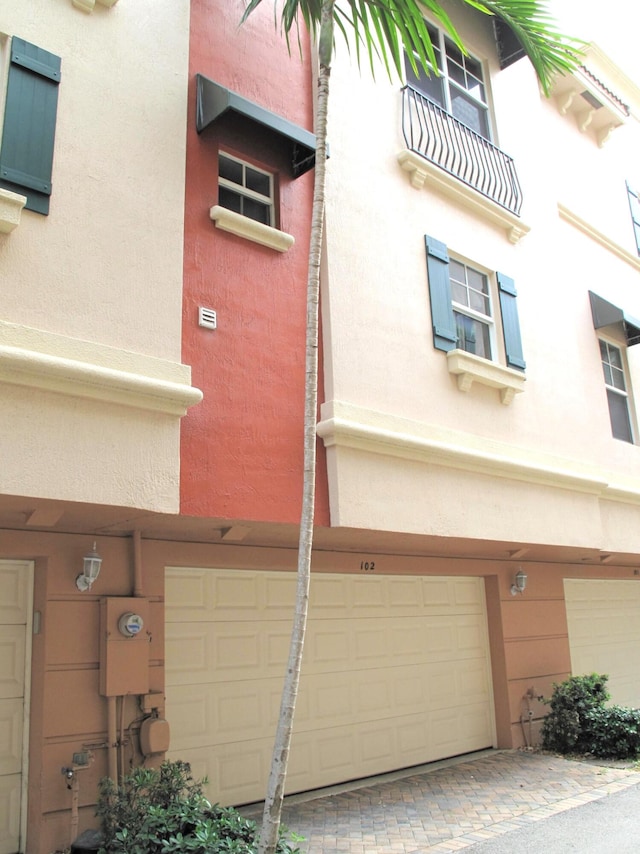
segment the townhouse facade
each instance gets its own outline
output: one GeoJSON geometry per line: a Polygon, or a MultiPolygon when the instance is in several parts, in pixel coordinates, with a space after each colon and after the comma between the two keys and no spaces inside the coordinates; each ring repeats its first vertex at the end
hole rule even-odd
{"type": "MultiPolygon", "coordinates": [[[[5,298],[0,319],[3,466],[0,471],[1,687],[0,854],[51,854],[95,824],[98,780],[167,757],[188,760],[216,802],[239,805],[263,798],[291,626],[301,488],[306,264],[315,153],[313,49],[303,32],[289,53],[267,6],[238,27],[241,11],[214,0],[155,4],[153,11],[119,0],[33,0],[2,16],[1,260],[5,298]]],[[[310,616],[287,788],[292,793],[486,748],[534,745],[552,684],[572,672],[606,671],[615,701],[637,706],[640,579],[638,424],[633,398],[638,385],[640,217],[634,167],[640,109],[638,83],[604,47],[592,42],[575,74],[556,79],[548,101],[505,33],[484,16],[450,4],[451,15],[470,52],[465,57],[431,21],[440,75],[426,79],[408,68],[402,82],[359,72],[340,42],[332,74],[325,243],[322,277],[321,405],[318,415],[318,476],[310,616]]]]}

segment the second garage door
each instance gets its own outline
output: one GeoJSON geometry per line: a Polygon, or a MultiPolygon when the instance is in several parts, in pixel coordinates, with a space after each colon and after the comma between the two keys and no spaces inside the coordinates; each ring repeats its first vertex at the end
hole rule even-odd
{"type": "MultiPolygon", "coordinates": [[[[288,794],[489,747],[494,743],[490,675],[483,580],[475,578],[326,575],[312,576],[309,621],[287,785],[288,794]]],[[[167,713],[172,729],[171,757],[189,761],[197,777],[208,776],[210,798],[228,804],[248,803],[264,797],[287,655],[295,590],[295,576],[290,573],[178,568],[166,569],[166,647],[167,713]]]]}
{"type": "Polygon", "coordinates": [[[614,703],[640,708],[640,582],[636,580],[603,580],[565,579],[564,585],[572,671],[573,675],[584,675],[594,672],[610,676],[607,685],[614,703]]]}

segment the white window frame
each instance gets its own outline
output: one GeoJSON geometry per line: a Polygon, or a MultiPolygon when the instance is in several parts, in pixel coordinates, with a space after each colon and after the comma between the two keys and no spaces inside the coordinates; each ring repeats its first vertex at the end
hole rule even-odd
{"type": "Polygon", "coordinates": [[[633,405],[626,352],[626,348],[618,342],[599,336],[598,338],[603,375],[607,397],[607,401],[613,438],[633,444],[636,444],[636,432],[633,405]],[[612,411],[610,401],[610,393],[625,400],[627,418],[629,429],[629,438],[615,435],[612,411]],[[625,388],[620,388],[607,380],[606,366],[611,370],[618,371],[625,388]],[[618,351],[620,358],[620,366],[614,365],[610,358],[610,350],[618,351]],[[603,359],[602,347],[606,347],[607,355],[607,360],[603,359]]]}
{"type": "MultiPolygon", "coordinates": [[[[268,213],[268,222],[262,223],[270,227],[275,227],[275,185],[273,173],[259,167],[224,150],[219,150],[219,159],[224,158],[242,166],[242,183],[237,183],[218,175],[218,185],[233,193],[241,199],[249,199],[264,205],[268,213]],[[269,179],[269,195],[264,195],[247,187],[247,169],[265,176],[269,179]]],[[[239,214],[260,223],[262,221],[243,213],[239,214]]]]}
{"type": "MultiPolygon", "coordinates": [[[[449,266],[449,282],[452,295],[451,303],[455,318],[456,313],[469,317],[483,324],[488,329],[490,354],[488,357],[477,354],[473,354],[492,362],[496,362],[498,352],[494,305],[494,292],[495,285],[493,273],[472,264],[461,258],[451,255],[449,266]],[[458,280],[452,278],[451,271],[451,262],[461,265],[465,272],[465,285],[469,288],[468,277],[469,270],[484,277],[487,287],[486,295],[490,314],[484,314],[471,307],[456,301],[453,296],[453,283],[458,280]]],[[[458,347],[465,352],[471,352],[462,346],[458,347]]]]}
{"type": "MultiPolygon", "coordinates": [[[[432,69],[432,74],[441,80],[442,102],[440,106],[456,119],[466,125],[470,130],[491,141],[493,140],[493,130],[492,113],[489,98],[488,76],[484,62],[474,55],[463,56],[463,69],[467,74],[466,63],[470,61],[475,63],[479,66],[482,77],[473,76],[480,83],[484,90],[485,101],[477,97],[468,89],[455,80],[450,74],[449,63],[454,61],[447,56],[447,43],[451,44],[454,49],[459,50],[450,38],[442,30],[427,22],[428,29],[437,58],[443,67],[438,69],[438,74],[432,69]],[[453,114],[451,92],[452,88],[458,91],[484,112],[487,128],[486,136],[453,114]]],[[[411,78],[408,82],[432,100],[435,100],[429,90],[428,83],[422,88],[420,84],[420,80],[416,81],[415,74],[411,68],[407,58],[405,58],[406,75],[411,78]]],[[[418,68],[419,79],[424,75],[419,59],[415,57],[418,68]]]]}

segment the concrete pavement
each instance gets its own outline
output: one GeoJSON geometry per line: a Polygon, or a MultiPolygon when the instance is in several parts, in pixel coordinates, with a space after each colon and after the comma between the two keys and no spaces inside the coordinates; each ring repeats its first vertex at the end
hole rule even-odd
{"type": "Polygon", "coordinates": [[[309,854],[441,854],[456,852],[609,795],[640,784],[640,774],[633,766],[620,764],[598,765],[535,752],[513,751],[487,751],[469,757],[437,763],[318,792],[286,799],[283,814],[283,823],[305,838],[300,850],[309,854]]]}

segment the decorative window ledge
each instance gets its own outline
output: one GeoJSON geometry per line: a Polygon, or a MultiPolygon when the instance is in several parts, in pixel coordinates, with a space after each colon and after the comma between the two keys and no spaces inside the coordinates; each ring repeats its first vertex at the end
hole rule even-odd
{"type": "Polygon", "coordinates": [[[573,115],[581,133],[591,133],[600,148],[604,145],[614,130],[623,125],[631,114],[637,114],[640,107],[640,90],[601,50],[596,44],[591,43],[584,52],[584,62],[571,73],[556,77],[551,91],[560,115],[573,115]]]}
{"type": "Polygon", "coordinates": [[[418,189],[424,188],[426,184],[499,227],[504,229],[510,242],[515,244],[531,230],[529,226],[523,223],[518,216],[497,204],[440,167],[409,149],[404,149],[397,156],[398,161],[403,170],[408,172],[412,186],[418,189]]]}
{"type": "Polygon", "coordinates": [[[109,8],[115,5],[118,0],[70,0],[74,6],[82,11],[89,13],[93,12],[95,7],[96,2],[105,7],[109,8]]]}
{"type": "Polygon", "coordinates": [[[210,210],[210,218],[215,222],[216,227],[280,252],[285,252],[295,243],[295,238],[289,234],[251,219],[221,206],[215,205],[210,210]]]}
{"type": "Polygon", "coordinates": [[[501,402],[505,405],[509,405],[513,400],[515,395],[524,391],[525,376],[522,372],[492,362],[459,349],[454,349],[447,353],[448,368],[450,373],[457,376],[458,388],[462,391],[466,392],[470,390],[474,382],[490,387],[499,389],[501,402]]]}
{"type": "Polygon", "coordinates": [[[10,233],[20,224],[21,212],[27,201],[25,196],[0,188],[0,233],[10,233]]]}

